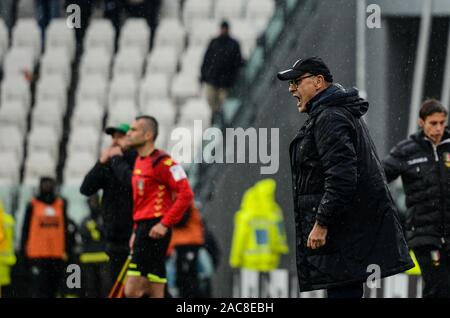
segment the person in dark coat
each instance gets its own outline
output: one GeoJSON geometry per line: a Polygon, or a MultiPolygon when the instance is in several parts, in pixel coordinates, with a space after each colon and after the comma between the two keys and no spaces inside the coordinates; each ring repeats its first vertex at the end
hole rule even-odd
{"type": "Polygon", "coordinates": [[[308,118],[291,143],[290,148],[296,231],[297,263],[300,292],[327,288],[329,298],[359,298],[363,296],[363,283],[372,278],[375,272],[382,278],[406,271],[414,266],[400,225],[397,211],[387,185],[384,173],[373,143],[362,117],[368,110],[368,102],[360,98],[356,89],[347,90],[337,84],[333,84],[333,77],[324,62],[320,58],[314,57],[297,61],[292,68],[278,73],[279,80],[289,80],[289,92],[296,98],[299,111],[307,114],[308,118]]]}
{"type": "MultiPolygon", "coordinates": [[[[111,289],[119,273],[129,254],[129,240],[131,236],[133,223],[132,218],[132,206],[133,204],[131,182],[129,185],[122,184],[115,176],[109,162],[109,152],[113,147],[120,146],[126,137],[126,133],[129,128],[129,124],[121,124],[116,127],[108,127],[105,132],[113,137],[111,146],[103,151],[99,160],[85,177],[79,191],[84,195],[91,196],[103,188],[102,211],[106,252],[109,257],[109,289],[111,289]]],[[[131,169],[137,156],[136,150],[129,150],[124,153],[124,160],[131,169]]]]}
{"type": "Polygon", "coordinates": [[[222,21],[220,28],[220,35],[212,40],[209,44],[204,56],[201,68],[201,76],[200,81],[205,83],[206,94],[208,103],[213,113],[212,118],[212,122],[216,121],[220,115],[221,108],[228,95],[230,89],[236,81],[239,70],[243,64],[240,46],[239,42],[230,36],[229,31],[230,27],[228,21],[222,21]]]}
{"type": "Polygon", "coordinates": [[[435,297],[450,297],[450,262],[449,258],[450,226],[450,132],[445,129],[447,122],[447,111],[439,101],[431,99],[424,102],[421,107],[419,115],[419,131],[397,144],[383,161],[383,166],[389,183],[401,175],[406,197],[407,210],[405,224],[406,236],[409,247],[413,250],[421,270],[424,281],[422,294],[424,298],[435,297]]]}

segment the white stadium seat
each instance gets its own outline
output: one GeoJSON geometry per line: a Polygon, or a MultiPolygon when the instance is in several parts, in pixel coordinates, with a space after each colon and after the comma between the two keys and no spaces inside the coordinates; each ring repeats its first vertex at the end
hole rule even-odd
{"type": "Polygon", "coordinates": [[[161,73],[166,73],[171,77],[176,73],[178,61],[178,53],[176,47],[155,47],[151,53],[149,54],[147,59],[146,74],[161,73]]]}
{"type": "Polygon", "coordinates": [[[96,100],[87,100],[75,106],[72,118],[71,119],[72,127],[79,126],[86,126],[101,127],[102,125],[104,114],[104,110],[99,104],[96,100]]]}
{"type": "Polygon", "coordinates": [[[162,19],[156,31],[155,38],[155,44],[154,42],[155,47],[168,46],[176,48],[177,52],[180,53],[184,50],[186,38],[186,32],[184,28],[180,22],[176,19],[162,19]]]}
{"type": "Polygon", "coordinates": [[[2,163],[0,166],[0,187],[7,185],[11,186],[19,184],[20,170],[20,164],[23,158],[19,158],[15,152],[11,151],[6,152],[2,151],[0,154],[0,162],[2,163]]]}
{"type": "Polygon", "coordinates": [[[22,133],[25,133],[27,124],[27,116],[28,112],[23,108],[22,103],[18,100],[12,100],[2,104],[0,107],[0,126],[12,124],[18,127],[22,133]]]}
{"type": "Polygon", "coordinates": [[[187,125],[193,125],[195,120],[201,120],[204,128],[209,126],[211,117],[211,110],[209,106],[204,98],[193,98],[187,100],[180,108],[180,114],[181,112],[179,123],[187,125]]]}
{"type": "Polygon", "coordinates": [[[114,77],[111,83],[109,95],[108,100],[108,109],[114,107],[114,104],[122,100],[130,100],[137,103],[137,97],[138,85],[136,79],[131,75],[127,74],[119,77],[114,77]]]}
{"type": "Polygon", "coordinates": [[[199,78],[192,74],[181,72],[174,77],[171,86],[171,96],[181,101],[187,98],[192,97],[197,97],[200,95],[201,89],[199,81],[199,78]]]}
{"type": "Polygon", "coordinates": [[[38,101],[55,100],[59,102],[62,108],[65,112],[67,108],[67,91],[64,80],[62,75],[58,74],[53,74],[40,79],[39,80],[36,86],[36,100],[38,101]]]}
{"type": "Polygon", "coordinates": [[[215,7],[214,18],[219,20],[226,19],[228,20],[234,18],[241,18],[243,15],[246,9],[247,0],[228,0],[224,1],[217,1],[215,7]]]}
{"type": "Polygon", "coordinates": [[[181,63],[181,71],[185,73],[189,73],[198,78],[200,78],[201,71],[201,67],[203,62],[204,55],[207,47],[201,46],[190,46],[185,53],[182,58],[181,63]]]}
{"type": "Polygon", "coordinates": [[[8,49],[9,44],[8,31],[3,19],[0,19],[0,65],[2,65],[3,61],[4,58],[8,49]]]}
{"type": "Polygon", "coordinates": [[[257,31],[252,23],[244,19],[238,19],[240,20],[233,19],[235,20],[230,20],[230,27],[231,35],[239,41],[241,48],[241,52],[244,58],[247,59],[249,58],[251,53],[256,46],[257,36],[258,36],[257,31]]]}
{"type": "Polygon", "coordinates": [[[5,104],[9,102],[15,101],[19,101],[25,111],[29,110],[31,102],[31,93],[30,86],[26,79],[22,76],[12,76],[10,77],[4,78],[1,84],[1,104],[5,104]]]}
{"type": "Polygon", "coordinates": [[[275,11],[275,0],[249,0],[247,9],[246,16],[247,21],[251,22],[257,32],[258,35],[262,33],[267,27],[269,22],[275,11]]]}
{"type": "Polygon", "coordinates": [[[61,47],[59,48],[54,48],[47,50],[41,59],[40,68],[40,76],[44,77],[48,75],[59,74],[63,76],[65,82],[65,86],[68,87],[70,83],[71,77],[71,64],[65,48],[61,47]]]}
{"type": "Polygon", "coordinates": [[[28,153],[26,160],[25,167],[25,171],[24,184],[30,186],[37,186],[39,179],[44,176],[56,177],[56,160],[49,151],[33,151],[28,153]]]}
{"type": "Polygon", "coordinates": [[[40,55],[42,46],[41,39],[41,34],[40,29],[37,23],[35,18],[24,18],[18,20],[13,28],[12,33],[12,47],[26,47],[31,49],[32,56],[35,63],[40,55]]]}
{"type": "Polygon", "coordinates": [[[17,126],[12,125],[0,125],[0,149],[5,152],[11,151],[16,153],[17,157],[21,159],[24,151],[23,147],[24,143],[24,135],[17,126]]]}
{"type": "Polygon", "coordinates": [[[95,48],[104,48],[107,54],[111,57],[114,52],[115,30],[110,20],[106,19],[92,19],[86,33],[84,40],[84,49],[89,51],[95,48]]]}
{"type": "Polygon", "coordinates": [[[34,126],[28,136],[28,154],[38,151],[46,151],[50,153],[56,161],[58,157],[59,143],[59,139],[54,128],[50,126],[34,126]]]}
{"type": "Polygon", "coordinates": [[[139,115],[135,102],[132,100],[120,100],[110,109],[108,113],[107,126],[116,125],[122,123],[130,123],[139,115]]]}
{"type": "Polygon", "coordinates": [[[80,70],[81,78],[91,75],[98,74],[102,75],[105,79],[109,79],[110,74],[111,62],[111,55],[106,51],[104,47],[94,47],[89,49],[82,55],[80,65],[80,70]]]}
{"type": "Polygon", "coordinates": [[[258,20],[267,20],[272,16],[275,11],[275,1],[273,0],[248,0],[246,14],[246,18],[251,21],[258,20]]]}
{"type": "Polygon", "coordinates": [[[32,115],[32,127],[43,126],[51,127],[55,131],[57,135],[58,141],[62,137],[63,129],[63,118],[62,109],[58,108],[58,104],[57,101],[41,101],[34,107],[32,115]]]}
{"type": "Polygon", "coordinates": [[[67,50],[70,61],[74,60],[76,47],[75,30],[67,27],[66,20],[65,18],[58,18],[56,19],[52,19],[49,25],[46,30],[45,41],[45,50],[51,50],[57,48],[64,48],[67,50]]]}
{"type": "Polygon", "coordinates": [[[178,1],[170,1],[164,0],[166,1],[162,1],[160,12],[160,16],[163,18],[179,18],[180,16],[180,2],[178,1]]]}
{"type": "Polygon", "coordinates": [[[12,47],[7,53],[4,60],[4,71],[5,77],[18,76],[29,76],[33,75],[35,62],[34,59],[32,49],[25,47],[12,47]]]}
{"type": "Polygon", "coordinates": [[[65,113],[63,108],[60,103],[56,100],[45,100],[41,101],[37,101],[33,109],[33,119],[39,123],[49,123],[55,120],[62,122],[65,113]]]}
{"type": "Polygon", "coordinates": [[[97,159],[96,155],[90,152],[82,151],[76,152],[70,154],[67,158],[65,163],[64,172],[64,184],[74,184],[78,181],[83,179],[86,174],[92,167],[95,163],[97,159]]]}
{"type": "Polygon", "coordinates": [[[113,77],[124,76],[122,75],[130,74],[137,80],[141,78],[145,57],[142,53],[139,48],[135,47],[125,47],[120,49],[120,50],[115,57],[114,62],[113,73],[113,77]]]}
{"type": "Polygon", "coordinates": [[[146,105],[142,108],[142,114],[154,116],[158,121],[161,125],[170,126],[175,123],[176,113],[176,109],[171,100],[169,99],[152,99],[147,101],[146,105]]]}
{"type": "Polygon", "coordinates": [[[141,53],[145,56],[149,50],[150,36],[150,29],[148,25],[146,20],[142,18],[128,18],[125,22],[121,29],[119,41],[119,48],[120,50],[131,47],[136,47],[140,49],[141,53]]]}
{"type": "Polygon", "coordinates": [[[108,89],[108,83],[106,79],[100,74],[94,75],[89,75],[82,77],[78,83],[76,95],[76,103],[80,104],[88,100],[94,100],[104,109],[106,102],[107,95],[108,89]]]}
{"type": "Polygon", "coordinates": [[[183,21],[186,26],[191,30],[192,23],[200,19],[208,19],[212,17],[213,1],[211,0],[186,0],[183,11],[183,21]]]}
{"type": "Polygon", "coordinates": [[[208,19],[199,20],[193,21],[191,30],[189,33],[189,40],[188,38],[189,47],[194,46],[205,47],[205,50],[211,40],[219,35],[220,25],[220,20],[208,19]]]}
{"type": "Polygon", "coordinates": [[[70,133],[67,147],[68,149],[67,153],[70,156],[75,153],[80,152],[89,152],[95,155],[97,155],[99,148],[100,127],[84,126],[77,126],[73,127],[70,133]]]}
{"type": "Polygon", "coordinates": [[[169,93],[169,76],[164,73],[154,73],[146,76],[140,84],[139,99],[139,105],[141,109],[146,104],[148,100],[155,98],[167,98],[169,93]]]}

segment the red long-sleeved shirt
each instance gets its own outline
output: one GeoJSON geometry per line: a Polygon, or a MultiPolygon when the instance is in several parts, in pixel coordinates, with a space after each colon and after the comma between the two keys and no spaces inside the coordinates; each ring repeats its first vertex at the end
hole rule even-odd
{"type": "Polygon", "coordinates": [[[183,168],[167,155],[159,150],[155,150],[150,156],[144,157],[137,156],[132,174],[133,202],[133,220],[136,221],[155,218],[162,217],[161,223],[167,227],[171,227],[179,221],[192,203],[194,195],[190,186],[183,168]],[[161,160],[155,160],[162,157],[163,156],[161,160]]]}

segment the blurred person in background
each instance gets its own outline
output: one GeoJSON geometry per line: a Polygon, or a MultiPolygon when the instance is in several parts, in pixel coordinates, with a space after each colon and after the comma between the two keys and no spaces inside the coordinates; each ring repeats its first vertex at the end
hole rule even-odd
{"type": "Polygon", "coordinates": [[[137,18],[142,18],[146,19],[147,23],[150,28],[151,35],[150,40],[150,50],[153,46],[153,43],[155,35],[159,20],[159,12],[161,5],[161,0],[123,0],[128,17],[137,18]]]}
{"type": "Polygon", "coordinates": [[[450,132],[446,129],[448,117],[448,111],[438,100],[430,99],[424,102],[420,108],[418,122],[420,130],[397,144],[382,162],[388,182],[401,177],[406,196],[406,204],[407,208],[405,224],[406,238],[409,246],[413,251],[421,270],[424,282],[422,294],[424,298],[439,297],[450,297],[450,253],[449,249],[450,235],[450,132]]]}
{"type": "Polygon", "coordinates": [[[62,0],[34,0],[36,8],[36,15],[38,23],[41,29],[42,38],[43,42],[45,38],[45,31],[49,24],[52,19],[60,17],[61,13],[62,0]]]}
{"type": "Polygon", "coordinates": [[[175,279],[174,284],[178,292],[178,296],[182,298],[198,298],[203,296],[200,288],[199,263],[199,252],[205,242],[204,235],[204,231],[202,219],[200,212],[193,202],[181,220],[177,224],[173,226],[172,237],[168,249],[167,254],[174,259],[175,267],[175,279]]]}
{"type": "Polygon", "coordinates": [[[81,249],[80,262],[82,266],[82,279],[83,297],[92,298],[101,298],[108,294],[110,288],[110,284],[106,269],[109,258],[105,252],[105,246],[103,228],[104,225],[101,211],[100,198],[98,194],[94,194],[87,199],[90,213],[82,222],[80,229],[81,243],[81,249]]]}
{"type": "Polygon", "coordinates": [[[13,241],[14,239],[14,230],[15,222],[13,217],[5,211],[2,203],[0,200],[0,298],[4,297],[5,294],[11,294],[6,290],[11,283],[11,270],[12,266],[16,263],[16,258],[13,241]]]}
{"type": "Polygon", "coordinates": [[[62,282],[65,274],[64,264],[68,257],[69,246],[68,231],[67,204],[66,200],[58,195],[56,191],[56,182],[53,178],[47,177],[41,177],[39,184],[39,188],[37,196],[31,200],[26,209],[22,232],[21,250],[30,267],[31,273],[31,289],[32,297],[41,298],[52,298],[60,295],[62,282]]]}
{"type": "Polygon", "coordinates": [[[115,280],[119,273],[129,254],[129,241],[132,231],[133,222],[132,215],[133,201],[131,183],[127,184],[123,183],[115,176],[110,163],[110,153],[113,148],[120,147],[123,149],[123,160],[125,165],[131,170],[134,164],[137,154],[135,150],[126,150],[125,144],[126,134],[130,127],[127,123],[106,128],[105,133],[111,136],[111,145],[107,148],[103,150],[99,159],[92,169],[88,172],[83,181],[79,191],[84,195],[91,196],[103,189],[101,209],[104,230],[105,250],[109,257],[108,280],[109,290],[113,287],[115,280]]]}
{"type": "Polygon", "coordinates": [[[276,181],[268,178],[258,182],[244,193],[240,209],[235,215],[234,220],[235,225],[230,254],[230,266],[233,268],[242,268],[262,272],[269,272],[278,268],[281,256],[289,251],[286,238],[283,214],[275,199],[276,181]]]}
{"type": "Polygon", "coordinates": [[[220,26],[220,35],[211,40],[204,56],[201,68],[201,76],[200,81],[205,83],[206,94],[208,103],[212,111],[212,115],[211,124],[223,121],[221,110],[223,104],[229,93],[230,88],[234,85],[240,69],[243,65],[243,61],[239,42],[230,36],[230,27],[228,21],[223,21],[220,26]]]}

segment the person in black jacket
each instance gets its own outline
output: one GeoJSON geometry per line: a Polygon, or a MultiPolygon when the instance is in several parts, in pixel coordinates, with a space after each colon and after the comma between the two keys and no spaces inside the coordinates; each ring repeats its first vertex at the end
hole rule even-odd
{"type": "Polygon", "coordinates": [[[356,89],[347,90],[337,84],[333,84],[333,77],[324,62],[320,58],[314,57],[297,61],[292,68],[278,73],[279,80],[289,80],[289,92],[296,98],[299,111],[307,114],[308,118],[291,143],[290,148],[296,230],[297,264],[300,291],[327,289],[329,298],[359,298],[363,296],[363,283],[375,275],[382,278],[402,272],[413,267],[394,203],[389,191],[383,171],[372,140],[362,117],[368,110],[368,102],[360,98],[356,89]]]}
{"type": "Polygon", "coordinates": [[[401,176],[406,196],[407,211],[405,224],[406,238],[418,261],[424,281],[423,290],[423,297],[450,297],[450,263],[449,256],[450,226],[450,132],[445,129],[447,122],[447,111],[438,100],[430,99],[423,103],[420,110],[418,122],[421,130],[397,144],[383,161],[383,165],[387,179],[390,182],[401,176]]]}
{"type": "MultiPolygon", "coordinates": [[[[84,179],[80,189],[81,194],[88,196],[95,194],[98,190],[103,189],[102,208],[106,246],[106,252],[109,257],[109,270],[110,288],[113,286],[114,282],[127,258],[129,253],[129,240],[131,235],[133,223],[132,218],[132,204],[133,204],[131,183],[128,185],[122,183],[115,177],[109,162],[109,153],[112,148],[120,146],[124,143],[129,126],[128,124],[122,124],[116,127],[108,127],[105,132],[113,137],[111,146],[103,151],[98,162],[95,165],[88,173],[84,179]]],[[[129,150],[124,153],[124,161],[130,168],[134,166],[134,162],[137,155],[134,150],[129,150]]]]}
{"type": "Polygon", "coordinates": [[[243,64],[239,42],[232,38],[229,34],[229,25],[227,21],[222,21],[220,29],[220,36],[211,40],[206,51],[201,68],[201,76],[200,81],[205,83],[207,99],[209,105],[212,111],[212,123],[216,121],[221,116],[220,112],[222,105],[228,94],[230,89],[236,80],[239,70],[243,64]]]}

